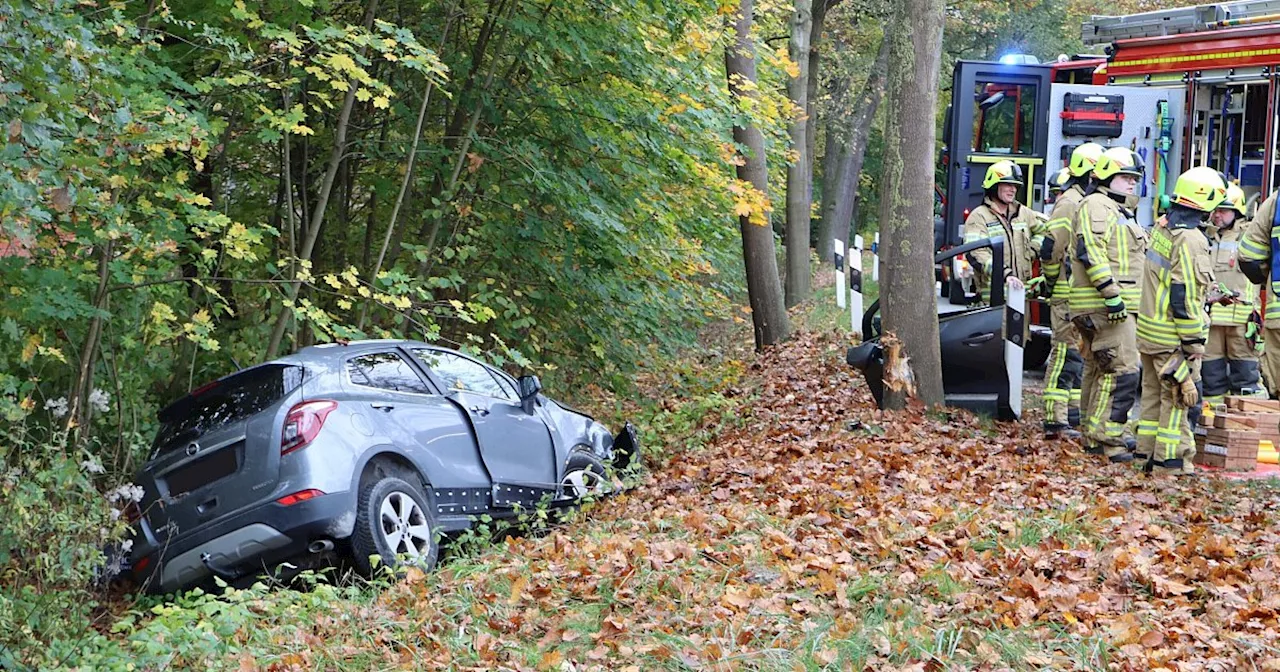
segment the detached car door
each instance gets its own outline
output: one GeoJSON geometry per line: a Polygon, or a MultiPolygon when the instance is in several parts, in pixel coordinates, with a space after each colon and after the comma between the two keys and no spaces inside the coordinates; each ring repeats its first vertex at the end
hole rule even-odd
{"type": "Polygon", "coordinates": [[[436,379],[445,391],[469,416],[473,424],[485,464],[494,482],[493,503],[494,507],[533,506],[544,496],[556,494],[559,473],[551,432],[537,411],[526,412],[513,388],[481,363],[452,352],[419,347],[412,353],[436,379]]]}
{"type": "MultiPolygon", "coordinates": [[[[998,282],[992,285],[989,305],[980,302],[982,298],[966,290],[967,280],[961,279],[958,269],[967,263],[964,256],[977,249],[990,248],[993,256],[993,267],[999,268],[1003,262],[1003,237],[978,241],[937,253],[935,260],[939,290],[935,298],[937,304],[945,404],[1002,419],[1014,419],[1017,415],[1010,404],[1011,387],[1020,395],[1021,371],[1015,373],[1019,378],[1011,383],[1005,361],[1004,316],[1005,312],[1004,289],[998,282]]],[[[881,403],[883,363],[878,344],[880,334],[879,305],[878,300],[867,310],[862,323],[868,342],[850,349],[847,358],[850,364],[862,369],[877,403],[881,403]]]]}

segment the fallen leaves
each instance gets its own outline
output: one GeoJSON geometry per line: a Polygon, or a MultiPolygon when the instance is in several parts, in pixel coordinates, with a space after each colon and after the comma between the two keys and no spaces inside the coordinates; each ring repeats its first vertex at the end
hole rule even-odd
{"type": "MultiPolygon", "coordinates": [[[[1276,486],[1205,479],[1159,487],[1132,467],[1105,465],[1070,446],[1042,442],[1031,417],[1023,424],[993,425],[954,411],[885,413],[875,410],[862,382],[841,360],[839,339],[801,333],[794,341],[761,354],[749,367],[754,385],[730,379],[734,403],[694,414],[643,437],[662,448],[646,483],[539,537],[512,538],[474,558],[463,558],[425,576],[414,572],[378,599],[377,616],[355,616],[353,606],[336,603],[328,638],[354,629],[370,640],[413,644],[420,668],[543,670],[734,669],[1280,669],[1280,572],[1277,568],[1276,486]],[[712,438],[690,449],[693,436],[712,438]]],[[[671,418],[702,402],[663,393],[669,380],[656,374],[641,386],[664,399],[671,418]]]]}

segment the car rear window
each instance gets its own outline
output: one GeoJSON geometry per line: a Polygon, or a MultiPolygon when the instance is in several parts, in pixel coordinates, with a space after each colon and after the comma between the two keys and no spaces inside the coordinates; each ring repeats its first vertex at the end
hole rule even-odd
{"type": "Polygon", "coordinates": [[[271,406],[302,383],[304,372],[303,367],[281,364],[270,364],[250,369],[198,389],[161,411],[159,418],[162,424],[153,446],[153,458],[180,447],[204,434],[230,423],[247,418],[271,406]]]}

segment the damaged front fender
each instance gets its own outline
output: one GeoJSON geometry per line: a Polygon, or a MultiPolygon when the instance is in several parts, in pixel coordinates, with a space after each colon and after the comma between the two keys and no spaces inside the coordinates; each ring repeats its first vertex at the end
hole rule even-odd
{"type": "Polygon", "coordinates": [[[627,468],[633,464],[637,465],[641,463],[640,445],[635,427],[628,421],[622,430],[614,437],[611,461],[613,466],[619,470],[627,468]]]}

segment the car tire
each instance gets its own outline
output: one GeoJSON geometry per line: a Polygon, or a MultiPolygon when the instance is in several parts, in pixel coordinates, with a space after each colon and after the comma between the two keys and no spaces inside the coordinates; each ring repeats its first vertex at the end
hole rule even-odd
{"type": "Polygon", "coordinates": [[[439,528],[431,501],[417,482],[416,476],[394,472],[384,474],[361,487],[357,503],[356,519],[351,541],[354,563],[357,569],[367,575],[374,575],[377,563],[395,567],[406,563],[430,571],[437,562],[439,550],[439,528]],[[380,558],[380,563],[371,559],[371,555],[380,558]]]}
{"type": "Polygon", "coordinates": [[[599,498],[608,495],[612,488],[604,462],[592,452],[579,450],[571,453],[560,483],[558,500],[565,503],[575,503],[589,497],[599,498]]]}

